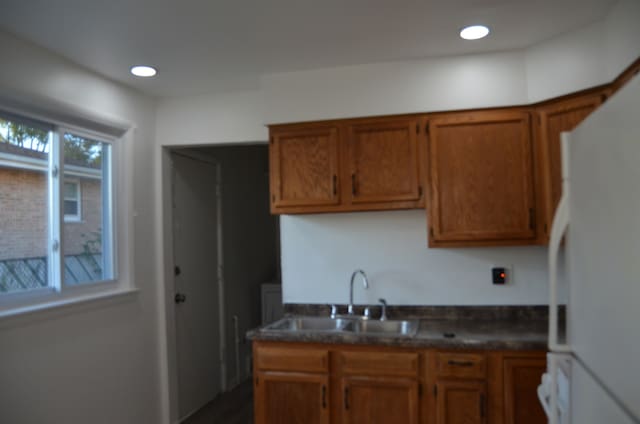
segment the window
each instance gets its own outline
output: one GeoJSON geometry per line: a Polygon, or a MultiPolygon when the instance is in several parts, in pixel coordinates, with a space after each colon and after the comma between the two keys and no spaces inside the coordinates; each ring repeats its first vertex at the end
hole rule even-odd
{"type": "Polygon", "coordinates": [[[68,128],[7,113],[0,112],[0,297],[21,293],[29,293],[38,291],[61,292],[92,283],[115,280],[113,207],[112,188],[112,138],[80,128],[68,128]]]}
{"type": "Polygon", "coordinates": [[[81,204],[80,183],[77,181],[69,181],[65,180],[64,185],[64,195],[63,199],[64,217],[65,222],[79,222],[81,219],[81,204]]]}

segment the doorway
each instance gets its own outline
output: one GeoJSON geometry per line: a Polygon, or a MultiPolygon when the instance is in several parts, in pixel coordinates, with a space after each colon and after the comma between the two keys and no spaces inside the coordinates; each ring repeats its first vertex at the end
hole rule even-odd
{"type": "Polygon", "coordinates": [[[185,422],[186,417],[198,418],[204,411],[211,412],[211,405],[224,404],[226,395],[242,391],[251,375],[251,344],[244,338],[245,332],[262,324],[261,301],[262,287],[280,283],[278,217],[270,215],[268,171],[268,145],[216,146],[167,149],[164,162],[165,176],[164,202],[166,239],[165,252],[167,283],[167,330],[171,409],[172,420],[185,422]]]}

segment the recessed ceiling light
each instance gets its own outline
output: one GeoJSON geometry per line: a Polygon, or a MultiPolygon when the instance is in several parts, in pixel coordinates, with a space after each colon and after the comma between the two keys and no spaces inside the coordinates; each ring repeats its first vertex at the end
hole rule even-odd
{"type": "Polygon", "coordinates": [[[130,70],[131,73],[136,76],[141,77],[152,77],[156,75],[158,71],[154,68],[149,66],[141,65],[136,65],[138,66],[133,66],[130,70]]]}
{"type": "Polygon", "coordinates": [[[475,40],[483,38],[487,36],[490,32],[489,28],[483,25],[475,25],[471,26],[467,26],[460,31],[460,37],[466,40],[475,40]]]}

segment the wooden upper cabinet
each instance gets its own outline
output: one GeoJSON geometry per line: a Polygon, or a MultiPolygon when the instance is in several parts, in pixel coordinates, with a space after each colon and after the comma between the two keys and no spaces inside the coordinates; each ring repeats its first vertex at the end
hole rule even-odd
{"type": "Polygon", "coordinates": [[[338,141],[338,128],[331,126],[302,128],[281,129],[271,130],[270,160],[270,175],[271,209],[272,213],[296,212],[296,207],[315,207],[337,205],[340,200],[338,185],[339,164],[338,141]]]}
{"type": "Polygon", "coordinates": [[[530,114],[526,111],[480,111],[438,115],[430,120],[429,156],[430,162],[430,202],[428,207],[430,227],[429,246],[451,246],[534,243],[536,236],[533,179],[533,164],[530,122],[530,114]]]}
{"type": "Polygon", "coordinates": [[[345,167],[348,172],[350,203],[416,202],[416,206],[422,195],[418,135],[420,128],[418,120],[413,118],[399,119],[373,119],[363,122],[349,124],[345,132],[346,140],[346,154],[345,167]]]}
{"type": "Polygon", "coordinates": [[[271,212],[275,214],[292,213],[345,212],[349,211],[403,209],[419,208],[424,205],[422,185],[424,155],[424,131],[421,127],[419,118],[401,116],[389,118],[365,118],[318,123],[279,125],[270,127],[270,174],[271,212]]]}
{"type": "Polygon", "coordinates": [[[504,402],[505,424],[543,424],[547,423],[547,418],[537,397],[537,388],[540,383],[542,375],[546,370],[546,361],[543,352],[537,357],[524,358],[522,357],[505,357],[503,362],[504,384],[504,402]]]}
{"type": "Polygon", "coordinates": [[[553,101],[537,109],[538,117],[538,128],[537,135],[540,143],[541,161],[541,193],[544,206],[544,221],[542,229],[545,239],[548,237],[554,214],[561,196],[561,157],[560,134],[565,131],[571,131],[579,124],[605,100],[606,96],[604,92],[598,92],[560,100],[553,101]]]}

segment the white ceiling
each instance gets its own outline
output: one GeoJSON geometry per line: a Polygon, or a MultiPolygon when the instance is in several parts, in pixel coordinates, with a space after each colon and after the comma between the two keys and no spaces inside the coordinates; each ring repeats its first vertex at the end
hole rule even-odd
{"type": "Polygon", "coordinates": [[[94,71],[155,96],[177,96],[256,87],[261,74],[318,68],[520,48],[580,27],[604,17],[616,0],[2,0],[0,28],[32,41],[94,71]],[[492,27],[492,34],[483,41],[463,41],[458,36],[458,29],[474,22],[492,27]],[[159,69],[158,77],[148,80],[137,79],[128,73],[133,64],[151,64],[159,69]]]}

